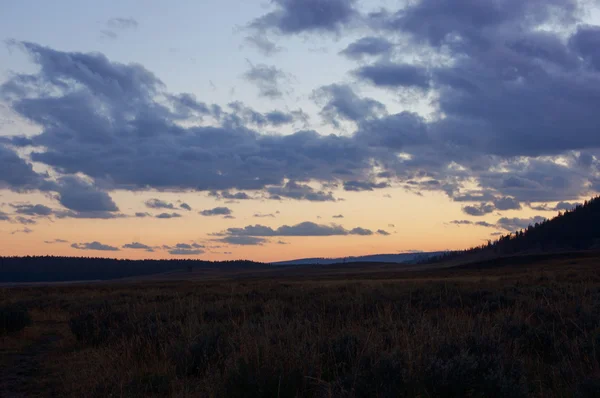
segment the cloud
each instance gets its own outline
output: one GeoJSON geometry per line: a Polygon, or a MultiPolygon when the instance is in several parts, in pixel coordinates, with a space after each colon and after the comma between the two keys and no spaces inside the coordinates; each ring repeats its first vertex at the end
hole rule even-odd
{"type": "Polygon", "coordinates": [[[93,184],[88,182],[81,178],[73,176],[66,176],[59,179],[56,188],[59,195],[58,199],[61,204],[68,209],[73,211],[82,213],[89,212],[115,212],[119,210],[117,206],[110,196],[93,184]]]}
{"type": "MultiPolygon", "coordinates": [[[[354,33],[402,40],[402,63],[392,55],[358,67],[354,73],[363,81],[415,103],[426,101],[432,108],[421,114],[407,111],[396,114],[360,113],[364,108],[340,102],[340,95],[325,98],[336,121],[352,120],[357,131],[342,135],[326,135],[310,130],[296,130],[282,134],[266,134],[260,126],[274,126],[273,121],[290,119],[284,112],[267,121],[267,114],[192,101],[192,97],[169,93],[160,79],[142,66],[116,63],[99,54],[58,51],[32,43],[12,43],[29,53],[39,70],[32,74],[14,74],[1,86],[0,95],[16,114],[40,128],[40,133],[29,137],[4,137],[0,144],[0,170],[10,169],[16,172],[0,175],[0,185],[15,190],[49,189],[49,175],[35,173],[30,161],[49,169],[53,176],[85,174],[99,191],[108,192],[119,189],[138,190],[260,191],[284,186],[288,181],[309,185],[373,180],[374,167],[419,193],[426,190],[444,192],[454,201],[473,194],[469,188],[476,186],[482,197],[473,201],[496,205],[493,198],[512,198],[519,203],[573,201],[600,188],[597,161],[600,90],[600,71],[594,44],[600,35],[598,27],[582,24],[583,4],[566,1],[519,1],[489,2],[424,0],[402,4],[398,9],[377,11],[365,17],[373,31],[358,30],[354,33]],[[208,109],[211,124],[198,124],[197,117],[208,109]],[[179,109],[188,102],[195,111],[184,112],[179,109]]],[[[339,2],[353,14],[346,19],[335,17],[323,25],[314,24],[314,2],[282,0],[273,3],[274,9],[251,23],[255,32],[287,34],[338,31],[356,18],[353,2],[339,2]],[[305,21],[296,29],[289,29],[294,18],[305,21]],[[306,13],[288,13],[303,5],[306,13]]],[[[273,82],[272,68],[266,65],[265,73],[257,71],[254,78],[273,82]]],[[[277,70],[275,90],[281,92],[277,70]]]]}
{"type": "Polygon", "coordinates": [[[254,65],[250,64],[249,70],[244,74],[244,78],[258,87],[260,96],[275,99],[279,98],[283,96],[283,92],[281,91],[280,84],[287,79],[287,75],[281,70],[274,66],[270,66],[263,64],[254,65]]]}
{"type": "Polygon", "coordinates": [[[375,189],[380,189],[385,188],[391,186],[386,182],[377,183],[366,181],[345,181],[343,185],[345,191],[371,191],[375,189]]]}
{"type": "Polygon", "coordinates": [[[533,224],[542,222],[546,219],[540,216],[536,216],[531,218],[508,218],[504,217],[499,219],[497,222],[497,226],[508,231],[515,232],[513,231],[524,229],[533,224]]]}
{"type": "Polygon", "coordinates": [[[249,27],[260,32],[265,31],[273,31],[278,34],[283,35],[290,35],[304,33],[337,33],[345,25],[351,23],[354,18],[358,16],[358,12],[354,7],[355,0],[275,0],[271,2],[275,6],[274,10],[254,20],[250,23],[249,27]]]}
{"type": "Polygon", "coordinates": [[[80,250],[84,250],[105,251],[117,251],[121,250],[119,248],[108,245],[103,244],[97,241],[92,241],[94,242],[84,243],[73,243],[70,247],[80,250]]]}
{"type": "Polygon", "coordinates": [[[256,213],[252,216],[258,218],[264,218],[269,217],[274,218],[275,216],[274,214],[270,213],[265,214],[261,213],[256,213]]]}
{"type": "Polygon", "coordinates": [[[236,245],[261,245],[269,241],[265,239],[257,237],[249,236],[227,236],[221,239],[218,239],[218,241],[225,243],[236,245]]]}
{"type": "Polygon", "coordinates": [[[332,218],[343,218],[345,217],[341,214],[336,215],[332,216],[332,218]]]}
{"type": "Polygon", "coordinates": [[[317,224],[312,222],[303,222],[292,226],[284,225],[274,229],[273,228],[257,224],[248,226],[241,228],[229,228],[220,235],[230,236],[245,236],[262,237],[285,236],[319,236],[360,235],[372,235],[373,231],[359,227],[348,230],[341,226],[336,224],[326,225],[317,224]]]}
{"type": "Polygon", "coordinates": [[[363,37],[351,43],[343,50],[339,53],[351,59],[359,60],[366,56],[377,56],[389,54],[393,47],[393,43],[382,37],[378,37],[366,36],[368,37],[363,37]]]}
{"type": "Polygon", "coordinates": [[[253,198],[247,194],[244,192],[240,192],[232,193],[228,191],[216,192],[218,191],[210,191],[209,195],[218,199],[239,200],[248,200],[253,198]]]}
{"type": "Polygon", "coordinates": [[[382,229],[378,229],[377,232],[377,234],[385,236],[389,236],[390,234],[390,233],[382,229]]]}
{"type": "Polygon", "coordinates": [[[149,252],[153,252],[154,251],[152,247],[146,245],[138,242],[131,242],[133,243],[126,244],[122,246],[122,248],[127,249],[141,249],[145,250],[149,252]]]}
{"type": "Polygon", "coordinates": [[[92,211],[76,212],[68,210],[66,211],[58,210],[53,212],[55,216],[60,219],[68,218],[85,219],[110,219],[123,218],[128,216],[121,213],[117,213],[105,211],[92,211]]]}
{"type": "Polygon", "coordinates": [[[145,212],[136,212],[135,215],[135,217],[140,218],[150,217],[151,215],[149,213],[145,212]]]}
{"type": "MultiPolygon", "coordinates": [[[[269,186],[280,186],[288,180],[312,180],[330,182],[346,175],[353,175],[356,180],[368,174],[372,167],[372,153],[352,137],[323,135],[311,130],[296,131],[286,135],[263,134],[248,127],[236,109],[229,112],[213,104],[206,106],[216,118],[215,125],[181,124],[181,96],[167,93],[162,82],[142,66],[116,63],[97,53],[91,54],[58,51],[32,43],[13,43],[27,52],[41,69],[33,75],[16,75],[0,86],[0,94],[20,116],[41,127],[40,133],[24,140],[10,139],[11,144],[32,147],[30,158],[62,174],[84,174],[94,181],[89,185],[106,189],[145,190],[149,189],[181,191],[190,189],[202,191],[259,190],[269,186]]],[[[29,164],[3,145],[1,160],[18,162],[21,172],[11,174],[10,189],[38,188],[46,177],[35,173],[29,164]]],[[[250,76],[261,81],[270,81],[273,69],[254,67],[250,76]]],[[[267,116],[274,124],[282,121],[280,113],[272,113],[267,116]]],[[[98,194],[111,201],[109,195],[96,188],[98,194]]]]}
{"type": "Polygon", "coordinates": [[[198,213],[204,216],[216,216],[221,215],[226,216],[231,215],[232,211],[230,208],[226,207],[214,207],[216,208],[203,210],[202,211],[198,213]]]}
{"type": "Polygon", "coordinates": [[[8,214],[1,211],[0,212],[0,221],[8,221],[10,220],[10,216],[8,214]]]}
{"type": "Polygon", "coordinates": [[[181,208],[185,210],[190,211],[192,210],[191,206],[186,203],[182,203],[178,206],[181,208]]]}
{"type": "Polygon", "coordinates": [[[26,227],[20,230],[16,230],[11,232],[10,234],[13,235],[20,233],[27,234],[29,234],[33,232],[33,230],[26,227]]]}
{"type": "Polygon", "coordinates": [[[265,190],[270,194],[269,198],[278,200],[282,198],[287,198],[299,200],[305,200],[317,202],[331,201],[335,201],[332,192],[317,191],[310,186],[305,184],[301,184],[293,181],[288,181],[283,186],[277,187],[269,187],[265,190]]]}
{"type": "Polygon", "coordinates": [[[172,255],[191,256],[199,255],[204,253],[204,251],[200,249],[187,249],[175,248],[177,249],[172,249],[167,252],[172,255]]]}
{"type": "Polygon", "coordinates": [[[150,199],[145,202],[146,207],[156,209],[175,209],[175,207],[173,204],[159,199],[153,198],[154,199],[150,199]]]}
{"type": "Polygon", "coordinates": [[[460,225],[470,225],[486,227],[496,227],[497,225],[498,224],[493,224],[483,221],[476,221],[476,222],[468,220],[454,220],[449,222],[451,223],[449,224],[460,225]]]}
{"type": "Polygon", "coordinates": [[[10,170],[10,173],[0,173],[0,189],[5,188],[19,191],[22,190],[28,190],[38,188],[43,180],[43,177],[34,171],[32,165],[24,160],[15,152],[0,142],[0,170],[10,170]]]}
{"type": "Polygon", "coordinates": [[[178,213],[172,212],[174,213],[161,213],[155,216],[155,218],[161,219],[165,219],[178,218],[183,217],[178,213]]]}
{"type": "Polygon", "coordinates": [[[472,205],[464,206],[462,209],[463,212],[469,215],[474,216],[482,216],[493,212],[495,209],[494,205],[490,204],[482,203],[478,205],[472,205]]]}
{"type": "Polygon", "coordinates": [[[560,211],[564,211],[571,210],[577,206],[582,204],[581,203],[575,202],[566,202],[562,201],[558,203],[557,203],[553,210],[560,211]]]}
{"type": "Polygon", "coordinates": [[[422,89],[428,89],[430,85],[430,78],[426,69],[418,66],[406,64],[378,63],[376,64],[363,66],[353,72],[359,78],[368,81],[377,86],[390,88],[407,87],[412,87],[422,89]]]}
{"type": "Polygon", "coordinates": [[[385,105],[380,102],[370,98],[361,98],[354,92],[350,86],[341,84],[333,84],[319,88],[313,92],[312,97],[319,103],[325,103],[320,113],[324,120],[336,127],[340,127],[340,120],[347,120],[356,122],[377,117],[387,112],[385,105]]]}
{"type": "Polygon", "coordinates": [[[356,227],[349,231],[349,234],[353,235],[357,235],[366,236],[373,235],[373,233],[371,230],[362,228],[360,227],[356,227]]]}
{"type": "Polygon", "coordinates": [[[65,243],[69,243],[68,242],[67,240],[59,239],[53,239],[55,240],[45,241],[44,242],[44,243],[49,244],[65,243]]]}
{"type": "Polygon", "coordinates": [[[496,209],[499,210],[517,210],[521,209],[521,204],[513,198],[511,197],[502,197],[498,198],[495,198],[493,202],[496,209]]]}
{"type": "Polygon", "coordinates": [[[32,225],[37,224],[37,221],[33,219],[20,216],[19,216],[15,218],[16,222],[17,222],[24,225],[32,225]]]}
{"type": "Polygon", "coordinates": [[[119,36],[116,31],[121,31],[132,30],[137,29],[138,23],[135,19],[131,18],[110,18],[106,23],[107,29],[101,30],[102,36],[111,39],[115,39],[119,36]]]}
{"type": "Polygon", "coordinates": [[[137,28],[139,24],[138,23],[135,19],[130,17],[131,18],[112,18],[107,21],[107,26],[108,26],[115,29],[133,29],[137,28]]]}
{"type": "Polygon", "coordinates": [[[12,204],[11,206],[16,209],[16,213],[32,216],[48,216],[54,213],[52,209],[44,205],[36,204],[38,205],[24,204],[12,204]]]}
{"type": "Polygon", "coordinates": [[[284,49],[278,45],[271,40],[264,34],[259,32],[250,35],[245,38],[245,42],[259,50],[262,54],[266,56],[270,56],[282,51],[284,49]]]}

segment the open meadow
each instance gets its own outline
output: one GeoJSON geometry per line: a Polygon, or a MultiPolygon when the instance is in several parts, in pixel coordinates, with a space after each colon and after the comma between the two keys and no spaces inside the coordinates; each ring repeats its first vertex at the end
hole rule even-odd
{"type": "Polygon", "coordinates": [[[476,397],[566,396],[589,397],[600,395],[600,276],[597,271],[600,258],[595,254],[581,254],[571,257],[516,258],[481,267],[415,271],[387,269],[371,272],[365,267],[294,269],[194,278],[181,274],[179,280],[118,281],[79,285],[9,287],[1,290],[0,395],[10,397],[50,396],[131,397],[167,396],[184,397],[405,397],[469,396],[476,397]]]}

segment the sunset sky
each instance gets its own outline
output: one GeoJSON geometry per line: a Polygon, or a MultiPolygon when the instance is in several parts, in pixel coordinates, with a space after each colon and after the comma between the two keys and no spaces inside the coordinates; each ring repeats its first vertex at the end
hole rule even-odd
{"type": "Polygon", "coordinates": [[[423,0],[419,1],[289,0],[160,1],[156,0],[56,1],[0,0],[0,137],[0,255],[53,255],[149,258],[246,259],[272,261],[304,257],[332,257],[466,248],[563,212],[600,191],[600,7],[592,0],[423,0]]]}

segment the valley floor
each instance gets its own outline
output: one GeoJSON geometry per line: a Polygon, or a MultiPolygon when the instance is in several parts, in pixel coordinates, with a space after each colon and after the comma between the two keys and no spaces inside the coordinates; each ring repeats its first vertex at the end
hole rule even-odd
{"type": "Polygon", "coordinates": [[[10,397],[80,396],[268,397],[331,397],[544,396],[600,396],[600,258],[594,255],[564,257],[515,259],[480,267],[421,270],[361,267],[336,267],[310,272],[299,269],[216,275],[169,276],[169,280],[122,281],[113,283],[15,287],[0,289],[0,395],[10,397]],[[6,319],[16,320],[26,311],[31,319],[22,330],[8,332],[6,319]]]}

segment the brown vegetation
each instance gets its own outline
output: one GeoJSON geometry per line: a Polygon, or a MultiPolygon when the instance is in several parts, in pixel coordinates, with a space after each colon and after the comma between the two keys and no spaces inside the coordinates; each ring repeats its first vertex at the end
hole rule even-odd
{"type": "Polygon", "coordinates": [[[585,257],[548,260],[536,265],[436,271],[383,273],[368,280],[362,272],[349,277],[338,269],[328,277],[291,276],[184,282],[157,282],[9,288],[1,291],[2,308],[28,309],[33,324],[5,335],[0,348],[3,390],[15,396],[99,396],[314,397],[481,396],[600,396],[600,277],[596,273],[597,257],[585,257]]]}

